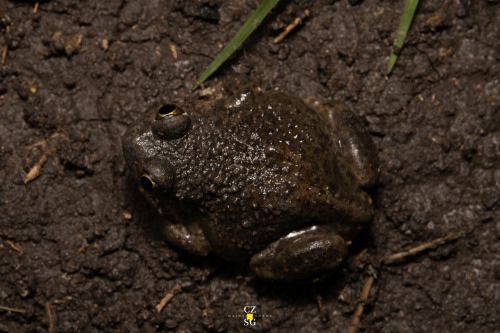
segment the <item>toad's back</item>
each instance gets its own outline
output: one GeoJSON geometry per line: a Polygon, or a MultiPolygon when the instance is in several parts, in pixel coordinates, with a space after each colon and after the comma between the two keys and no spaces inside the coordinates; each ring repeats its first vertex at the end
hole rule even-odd
{"type": "MultiPolygon", "coordinates": [[[[368,220],[371,212],[367,202],[361,202],[358,187],[338,165],[329,126],[324,116],[297,98],[278,93],[272,93],[235,107],[223,107],[217,102],[210,103],[209,107],[200,108],[198,104],[183,104],[179,105],[191,116],[192,128],[187,137],[177,143],[179,151],[191,160],[181,158],[173,162],[178,173],[174,192],[180,198],[198,202],[202,212],[212,216],[203,228],[216,252],[219,239],[234,241],[234,253],[244,256],[264,246],[281,235],[313,220],[327,222],[342,218],[344,223],[349,220],[368,220]]],[[[224,241],[220,252],[227,252],[228,244],[224,241]]]]}

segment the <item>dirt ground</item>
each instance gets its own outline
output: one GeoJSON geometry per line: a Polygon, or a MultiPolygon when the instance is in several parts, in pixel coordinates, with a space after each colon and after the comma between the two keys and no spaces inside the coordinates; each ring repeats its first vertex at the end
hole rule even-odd
{"type": "Polygon", "coordinates": [[[375,277],[358,329],[367,332],[500,332],[500,2],[496,0],[468,0],[421,1],[404,49],[391,77],[385,76],[390,49],[404,1],[325,1],[282,1],[251,38],[205,85],[214,86],[227,75],[244,75],[267,90],[276,89],[305,98],[344,100],[363,120],[375,142],[381,162],[380,184],[372,191],[376,213],[372,226],[357,238],[350,248],[351,254],[336,275],[317,285],[280,285],[253,280],[246,264],[230,264],[216,257],[196,258],[169,246],[154,230],[155,215],[139,193],[124,163],[120,138],[127,127],[155,102],[174,102],[199,98],[190,90],[195,80],[256,7],[260,1],[58,0],[37,1],[0,1],[0,118],[0,332],[246,332],[346,332],[359,302],[360,292],[368,276],[375,277]],[[382,258],[458,232],[460,238],[390,264],[379,263],[382,258]],[[311,15],[278,45],[271,41],[306,8],[311,15]],[[244,327],[245,306],[255,306],[255,327],[244,327]]]}

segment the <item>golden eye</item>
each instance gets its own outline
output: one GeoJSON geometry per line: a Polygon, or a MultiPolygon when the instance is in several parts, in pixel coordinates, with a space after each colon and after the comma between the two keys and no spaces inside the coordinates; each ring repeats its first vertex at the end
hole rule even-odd
{"type": "Polygon", "coordinates": [[[184,113],[184,112],[181,108],[174,104],[166,104],[161,107],[160,108],[157,113],[155,119],[158,120],[165,118],[170,118],[176,115],[180,115],[184,113]]]}
{"type": "Polygon", "coordinates": [[[150,193],[159,189],[159,186],[155,181],[147,172],[143,172],[143,173],[141,177],[141,185],[144,190],[150,193]]]}
{"type": "Polygon", "coordinates": [[[174,104],[166,104],[160,107],[156,115],[155,121],[152,125],[152,130],[154,134],[162,138],[169,139],[176,139],[181,137],[186,134],[190,126],[191,122],[189,115],[185,112],[178,106],[174,104]]]}

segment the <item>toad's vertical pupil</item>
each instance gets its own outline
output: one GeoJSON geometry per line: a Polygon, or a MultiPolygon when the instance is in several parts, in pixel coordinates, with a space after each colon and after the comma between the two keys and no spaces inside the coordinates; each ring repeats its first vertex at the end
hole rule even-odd
{"type": "Polygon", "coordinates": [[[141,185],[145,191],[146,190],[148,192],[152,192],[154,187],[154,185],[152,181],[148,176],[144,175],[141,178],[141,185]]]}
{"type": "Polygon", "coordinates": [[[158,114],[160,115],[164,115],[168,114],[172,112],[176,109],[176,105],[174,104],[165,104],[159,109],[158,114]]]}

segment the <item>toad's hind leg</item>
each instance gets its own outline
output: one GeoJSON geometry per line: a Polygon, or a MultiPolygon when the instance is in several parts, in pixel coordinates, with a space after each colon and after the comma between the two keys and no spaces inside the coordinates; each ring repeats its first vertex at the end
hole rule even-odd
{"type": "Polygon", "coordinates": [[[347,245],[343,238],[338,235],[332,228],[326,225],[320,225],[318,226],[310,226],[290,233],[286,236],[274,242],[260,252],[252,256],[250,262],[250,267],[260,279],[269,280],[292,281],[306,281],[318,276],[323,276],[334,271],[340,264],[347,254],[347,245]]]}
{"type": "Polygon", "coordinates": [[[332,100],[328,100],[320,105],[319,109],[327,118],[331,126],[331,135],[334,140],[334,146],[338,160],[354,177],[362,187],[371,187],[378,181],[379,169],[377,151],[370,137],[365,128],[359,120],[344,103],[332,100]]]}

